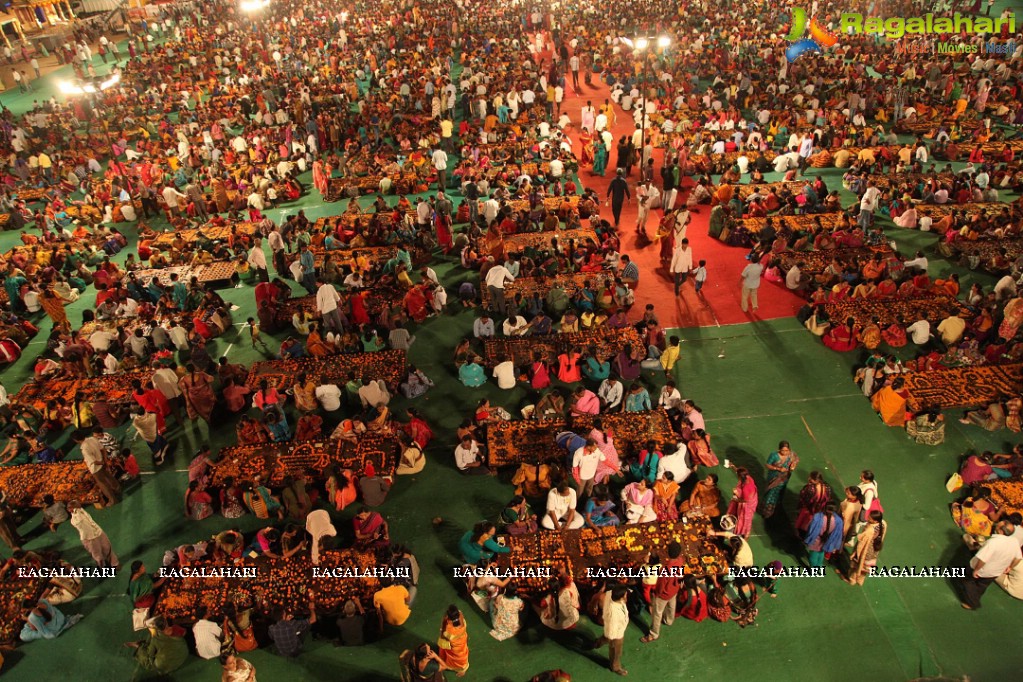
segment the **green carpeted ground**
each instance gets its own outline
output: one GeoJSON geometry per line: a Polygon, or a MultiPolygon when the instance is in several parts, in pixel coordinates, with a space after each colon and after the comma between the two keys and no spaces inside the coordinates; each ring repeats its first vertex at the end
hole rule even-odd
{"type": "MultiPolygon", "coordinates": [[[[781,512],[767,526],[757,517],[751,542],[758,565],[777,558],[792,566],[805,558],[791,531],[796,493],[812,469],[820,469],[835,489],[855,483],[862,467],[875,470],[890,527],[882,565],[958,565],[967,558],[949,517],[944,482],[965,450],[1006,447],[1003,436],[961,427],[950,414],[946,443],[936,448],[914,445],[903,432],[882,425],[851,380],[857,354],[834,354],[791,319],[752,324],[683,330],[683,356],[675,374],[684,393],[704,408],[716,453],[751,469],[762,482],[765,458],[781,438],[789,440],[802,459],[781,512]]],[[[1007,679],[1018,655],[1001,651],[1019,621],[1020,605],[993,586],[980,613],[965,613],[945,580],[871,579],[863,589],[850,587],[831,574],[825,578],[784,581],[778,598],[763,601],[757,628],[741,630],[733,624],[676,622],[656,644],[639,644],[645,621],[633,623],[626,637],[624,663],[634,679],[721,679],[753,671],[764,680],[895,680],[938,674],[984,680],[1007,679]]],[[[458,562],[456,540],[475,520],[495,517],[513,490],[503,479],[460,477],[452,463],[453,430],[484,395],[512,411],[529,401],[526,389],[502,392],[493,385],[470,391],[458,384],[450,358],[457,340],[471,332],[472,313],[455,310],[418,327],[410,359],[436,382],[436,388],[416,401],[397,400],[395,413],[412,403],[422,411],[437,433],[424,473],[399,479],[382,510],[390,520],[392,538],[410,544],[423,570],[414,613],[402,629],[363,649],[347,650],[312,641],[298,661],[287,662],[265,650],[247,654],[263,680],[369,680],[397,678],[397,653],[422,641],[435,641],[444,607],[458,603],[468,616],[472,665],[466,680],[524,680],[544,668],[563,667],[580,680],[617,680],[607,669],[604,654],[583,649],[599,629],[584,619],[575,634],[550,637],[533,617],[517,639],[498,644],[487,635],[489,620],[461,596],[450,569],[458,562]],[[446,520],[437,528],[430,521],[438,514],[446,520]]],[[[234,443],[233,423],[218,423],[210,434],[205,426],[172,430],[178,449],[156,473],[144,443],[133,444],[145,474],[119,506],[94,512],[124,563],[141,558],[153,569],[167,548],[206,538],[229,525],[219,515],[195,524],[181,515],[186,464],[202,442],[216,448],[234,443]]],[[[87,615],[81,624],[54,641],[36,642],[5,654],[7,677],[19,680],[46,679],[54,675],[85,681],[141,679],[123,642],[132,639],[126,575],[110,581],[88,581],[83,597],[63,610],[87,615]]],[[[59,548],[75,565],[90,563],[72,528],[64,526],[56,534],[38,533],[38,516],[22,525],[30,549],[59,548]]],[[[50,323],[43,322],[43,330],[16,365],[3,370],[3,383],[12,393],[28,378],[33,351],[41,350],[50,323]]],[[[213,342],[210,352],[245,364],[263,357],[232,333],[213,342]]],[[[218,679],[219,665],[193,657],[173,678],[181,680],[218,679]]],[[[236,322],[254,313],[252,288],[222,290],[225,298],[238,306],[236,322]]],[[[343,204],[322,205],[308,196],[287,211],[305,208],[310,218],[341,212],[343,204]]],[[[934,236],[898,231],[894,238],[907,250],[932,246],[934,236]]],[[[433,265],[449,288],[467,275],[450,260],[433,265]]],[[[10,107],[29,105],[34,95],[4,95],[10,107]]],[[[78,325],[85,300],[68,309],[73,324],[78,325]]],[[[17,235],[0,233],[0,251],[10,247],[17,235]]],[[[720,472],[725,491],[735,484],[731,472],[720,472]]],[[[256,519],[241,519],[241,530],[257,529],[256,519]]],[[[931,276],[947,273],[948,265],[940,262],[931,276]]],[[[660,377],[648,374],[644,379],[655,386],[660,377]]],[[[350,512],[334,520],[345,524],[350,512]]]]}

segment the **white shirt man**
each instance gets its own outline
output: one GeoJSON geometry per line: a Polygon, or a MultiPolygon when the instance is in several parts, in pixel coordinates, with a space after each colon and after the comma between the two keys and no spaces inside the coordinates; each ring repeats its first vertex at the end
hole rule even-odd
{"type": "Polygon", "coordinates": [[[315,396],[324,410],[330,412],[337,411],[340,407],[340,400],[342,393],[339,387],[333,384],[324,384],[319,386],[315,390],[315,396]]]}
{"type": "Polygon", "coordinates": [[[929,340],[931,335],[930,330],[930,324],[928,320],[924,319],[920,319],[905,329],[911,337],[911,340],[918,345],[925,345],[929,340]]]}
{"type": "Polygon", "coordinates": [[[90,435],[81,441],[80,448],[83,460],[86,464],[89,471],[94,474],[104,469],[105,463],[104,449],[98,438],[94,435],[90,435]]]}
{"type": "Polygon", "coordinates": [[[623,387],[622,383],[612,376],[602,381],[598,391],[598,397],[604,402],[606,412],[614,410],[620,406],[623,394],[623,387]]]}
{"type": "Polygon", "coordinates": [[[120,366],[119,360],[111,353],[106,353],[103,359],[103,374],[110,375],[118,373],[120,366]]]}
{"type": "Polygon", "coordinates": [[[326,315],[337,310],[340,299],[340,295],[333,285],[325,283],[318,288],[316,296],[316,306],[321,315],[326,315]]]}
{"type": "Polygon", "coordinates": [[[688,243],[684,238],[674,249],[670,266],[670,272],[676,274],[683,274],[691,271],[693,262],[693,252],[688,243]]]}
{"type": "Polygon", "coordinates": [[[560,528],[575,529],[581,528],[584,523],[583,516],[575,510],[577,503],[577,495],[575,490],[566,486],[563,491],[553,487],[548,494],[546,512],[540,524],[545,528],[551,530],[555,530],[554,521],[556,517],[560,528]]]}
{"type": "Polygon", "coordinates": [[[574,452],[572,463],[573,472],[579,480],[579,492],[584,495],[591,495],[599,463],[606,460],[606,455],[592,442],[588,442],[585,446],[579,448],[574,452]]]}
{"type": "Polygon", "coordinates": [[[494,222],[499,214],[500,208],[499,202],[492,196],[483,203],[483,214],[488,226],[494,222]]]}
{"type": "MultiPolygon", "coordinates": [[[[970,562],[971,567],[975,576],[980,579],[992,579],[1000,576],[1016,565],[1021,559],[1021,552],[1019,544],[1011,535],[1006,535],[999,531],[992,535],[983,545],[970,562]]],[[[1006,524],[1002,527],[1014,528],[1011,524],[1006,524]]]]}
{"type": "Polygon", "coordinates": [[[257,270],[267,270],[267,261],[261,245],[262,244],[257,242],[250,250],[247,259],[248,264],[253,268],[257,270]]]}
{"type": "Polygon", "coordinates": [[[880,190],[876,187],[869,185],[860,201],[860,209],[866,211],[872,212],[876,210],[877,206],[877,201],[881,194],[880,190]]]}
{"type": "Polygon", "coordinates": [[[666,410],[675,409],[679,409],[682,402],[682,397],[677,388],[673,386],[665,385],[662,389],[659,396],[658,405],[666,410]]]}
{"type": "Polygon", "coordinates": [[[503,324],[503,334],[508,337],[521,336],[528,334],[529,328],[528,323],[522,315],[506,318],[503,324]]]}
{"type": "Polygon", "coordinates": [[[364,407],[376,406],[381,404],[385,405],[389,403],[391,397],[383,385],[383,381],[371,381],[358,389],[358,394],[364,407]]]}
{"type": "Polygon", "coordinates": [[[692,470],[686,462],[687,448],[685,444],[680,442],[676,450],[672,454],[663,456],[658,463],[657,476],[658,479],[662,478],[664,473],[670,471],[674,477],[673,479],[676,483],[680,484],[688,478],[691,474],[692,470]]]}
{"type": "Polygon", "coordinates": [[[486,278],[486,286],[498,289],[503,290],[505,286],[506,282],[514,281],[515,277],[511,273],[504,265],[499,264],[492,267],[488,272],[486,278]]]}
{"type": "Polygon", "coordinates": [[[223,633],[222,627],[213,622],[204,618],[195,623],[193,627],[193,633],[195,641],[197,654],[202,658],[207,660],[218,658],[221,654],[221,644],[223,633]]]}
{"type": "Polygon", "coordinates": [[[905,261],[905,267],[907,270],[911,268],[917,268],[926,273],[928,269],[928,260],[924,255],[920,255],[912,260],[905,261]]]}
{"type": "Polygon", "coordinates": [[[169,185],[163,189],[162,194],[167,207],[173,211],[176,211],[180,206],[180,200],[188,199],[186,195],[178,191],[173,187],[169,185]]]}
{"type": "Polygon", "coordinates": [[[454,451],[456,466],[460,471],[464,472],[480,467],[476,466],[480,459],[480,454],[479,447],[475,440],[471,439],[466,439],[461,441],[454,451]]]}
{"type": "Polygon", "coordinates": [[[153,374],[151,379],[155,387],[169,400],[173,400],[181,396],[181,391],[178,384],[178,377],[174,370],[165,367],[157,370],[153,374]]]}
{"type": "Polygon", "coordinates": [[[515,388],[516,384],[516,373],[514,363],[510,360],[506,360],[496,365],[493,371],[493,376],[497,379],[498,387],[502,389],[509,390],[515,388]]]}
{"type": "Polygon", "coordinates": [[[477,338],[489,338],[494,336],[495,332],[493,319],[485,316],[476,319],[473,326],[474,336],[477,338]]]}
{"type": "Polygon", "coordinates": [[[102,329],[94,332],[88,338],[89,345],[97,352],[109,350],[113,341],[116,340],[117,336],[110,332],[102,329]]]}
{"type": "Polygon", "coordinates": [[[446,152],[442,149],[437,148],[433,153],[431,160],[435,170],[442,171],[447,169],[448,159],[446,152]]]}

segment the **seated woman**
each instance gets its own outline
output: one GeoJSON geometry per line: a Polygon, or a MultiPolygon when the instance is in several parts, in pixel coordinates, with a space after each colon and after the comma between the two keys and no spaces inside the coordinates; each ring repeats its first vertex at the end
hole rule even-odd
{"type": "Polygon", "coordinates": [[[475,388],[483,385],[487,380],[486,374],[483,368],[478,362],[479,358],[473,355],[467,358],[467,362],[459,368],[459,379],[465,386],[475,388]]]}
{"type": "MultiPolygon", "coordinates": [[[[971,455],[964,460],[959,472],[965,486],[973,486],[979,483],[1010,477],[1011,473],[1007,468],[993,466],[996,455],[988,451],[978,454],[971,455]]],[[[1006,456],[996,456],[1003,459],[1006,456]]]]}
{"type": "Polygon", "coordinates": [[[1003,405],[999,402],[994,402],[988,405],[986,409],[967,411],[959,421],[963,424],[968,425],[977,425],[989,431],[996,431],[1005,427],[1006,423],[1006,414],[1003,405]]]}
{"type": "Polygon", "coordinates": [[[134,642],[128,644],[135,649],[134,657],[136,662],[144,669],[163,674],[171,673],[181,667],[188,657],[188,646],[184,637],[186,632],[181,626],[169,626],[163,617],[157,617],[149,629],[150,638],[146,641],[134,642]]]}
{"type": "Polygon", "coordinates": [[[401,384],[399,389],[404,396],[410,399],[418,397],[422,395],[430,389],[435,384],[421,370],[417,369],[414,365],[410,365],[406,381],[401,384]]]}
{"type": "Polygon", "coordinates": [[[994,525],[999,519],[1001,514],[997,508],[990,500],[990,489],[985,487],[973,487],[971,495],[961,502],[951,504],[951,513],[956,524],[965,531],[963,538],[967,545],[974,549],[993,533],[994,525]]]}
{"type": "Polygon", "coordinates": [[[944,443],[945,431],[945,422],[943,416],[938,408],[932,408],[922,412],[911,420],[907,421],[905,426],[907,434],[918,444],[937,445],[944,443]]]}
{"type": "Polygon", "coordinates": [[[384,433],[390,433],[391,430],[389,425],[390,411],[385,403],[381,402],[366,409],[365,424],[367,432],[384,433]]]}
{"type": "Polygon", "coordinates": [[[371,551],[387,547],[390,543],[387,522],[382,515],[365,507],[361,507],[353,519],[353,527],[355,535],[354,547],[358,550],[371,551]]]}
{"type": "Polygon", "coordinates": [[[824,336],[830,328],[831,324],[824,305],[818,304],[813,306],[811,315],[807,319],[804,325],[811,333],[819,337],[824,336]]]}
{"type": "Polygon", "coordinates": [[[626,523],[631,524],[652,522],[658,519],[653,508],[654,500],[653,490],[648,487],[646,479],[642,478],[637,481],[629,484],[622,490],[621,497],[625,509],[626,523]]]}
{"type": "Polygon", "coordinates": [[[904,379],[900,377],[893,380],[891,384],[883,387],[875,393],[872,399],[872,406],[888,426],[903,427],[906,421],[906,413],[908,394],[904,387],[904,379]]]}
{"type": "Polygon", "coordinates": [[[84,615],[78,614],[67,617],[46,599],[41,599],[37,602],[29,599],[22,603],[24,624],[18,637],[24,642],[29,642],[41,639],[54,639],[81,620],[84,615]]]}
{"type": "Polygon", "coordinates": [[[714,518],[720,515],[721,511],[722,495],[717,486],[718,478],[716,474],[710,474],[697,482],[688,500],[683,501],[679,506],[680,515],[696,514],[714,518]]]}
{"type": "Polygon", "coordinates": [[[848,352],[854,350],[857,346],[857,331],[854,317],[848,317],[844,325],[836,325],[830,328],[828,332],[823,335],[822,340],[825,346],[837,352],[848,352]]]}
{"type": "Polygon", "coordinates": [[[313,357],[321,357],[333,354],[334,350],[330,345],[323,341],[316,324],[309,325],[309,333],[306,342],[306,352],[313,357]]]}
{"type": "Polygon", "coordinates": [[[501,512],[501,520],[507,533],[514,535],[519,535],[536,532],[538,528],[537,518],[530,508],[524,497],[520,495],[515,495],[501,512]]]}
{"type": "Polygon", "coordinates": [[[902,315],[897,315],[895,321],[882,332],[882,340],[889,346],[893,348],[899,348],[904,347],[907,343],[906,324],[902,315]]]}
{"type": "Polygon", "coordinates": [[[611,500],[606,486],[601,485],[595,487],[592,497],[586,503],[583,516],[586,526],[591,528],[613,526],[618,526],[621,522],[615,511],[615,504],[611,500]]]}

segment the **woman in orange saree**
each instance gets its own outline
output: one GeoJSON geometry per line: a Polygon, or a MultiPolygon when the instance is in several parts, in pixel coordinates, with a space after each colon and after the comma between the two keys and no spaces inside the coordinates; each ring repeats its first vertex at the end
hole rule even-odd
{"type": "Polygon", "coordinates": [[[438,645],[439,649],[438,654],[443,662],[460,677],[464,676],[469,667],[469,655],[468,640],[464,616],[455,605],[450,605],[442,622],[438,645]]]}
{"type": "Polygon", "coordinates": [[[306,342],[306,350],[309,355],[315,357],[323,357],[332,353],[332,349],[322,339],[318,331],[318,327],[312,326],[306,342]]]}
{"type": "Polygon", "coordinates": [[[895,427],[903,427],[905,423],[908,392],[904,390],[904,379],[896,378],[891,385],[881,388],[872,399],[872,405],[881,417],[885,424],[895,427]]]}

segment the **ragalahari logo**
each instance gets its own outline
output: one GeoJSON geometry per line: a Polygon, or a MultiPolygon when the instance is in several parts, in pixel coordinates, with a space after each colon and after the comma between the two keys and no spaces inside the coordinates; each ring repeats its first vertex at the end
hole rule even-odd
{"type": "Polygon", "coordinates": [[[837,43],[837,38],[820,24],[815,17],[810,19],[809,26],[810,38],[804,37],[807,27],[807,17],[804,9],[796,7],[791,9],[792,19],[792,25],[786,40],[793,43],[786,51],[786,58],[791,63],[807,52],[821,52],[823,48],[831,47],[837,43]]]}

